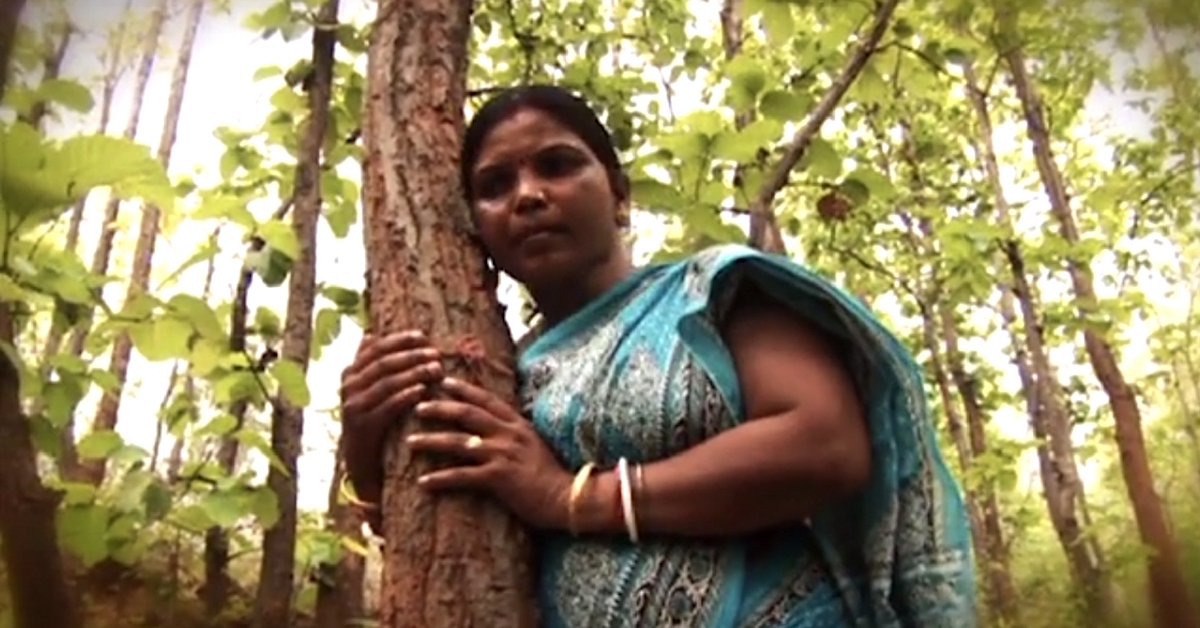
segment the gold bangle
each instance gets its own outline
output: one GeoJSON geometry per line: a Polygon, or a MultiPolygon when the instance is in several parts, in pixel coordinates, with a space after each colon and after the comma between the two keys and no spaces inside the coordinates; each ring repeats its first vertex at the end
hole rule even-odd
{"type": "Polygon", "coordinates": [[[568,529],[573,536],[578,536],[578,501],[592,472],[595,467],[595,463],[589,462],[583,465],[575,476],[570,490],[567,507],[568,511],[568,529]]]}

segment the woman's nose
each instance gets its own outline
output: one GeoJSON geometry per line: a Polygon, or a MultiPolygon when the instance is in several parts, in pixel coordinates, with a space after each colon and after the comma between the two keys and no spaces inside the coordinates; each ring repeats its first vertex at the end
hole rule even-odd
{"type": "Polygon", "coordinates": [[[544,187],[536,177],[524,175],[519,178],[517,184],[516,197],[518,210],[534,210],[539,209],[546,204],[546,199],[544,187]]]}

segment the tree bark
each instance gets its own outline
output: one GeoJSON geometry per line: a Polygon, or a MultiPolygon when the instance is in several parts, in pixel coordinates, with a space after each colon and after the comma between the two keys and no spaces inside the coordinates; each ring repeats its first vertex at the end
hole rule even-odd
{"type": "MultiPolygon", "coordinates": [[[[1088,543],[1079,513],[1084,506],[1083,489],[1075,459],[1071,425],[1053,367],[1046,348],[1040,314],[1020,245],[1014,238],[1002,243],[1003,264],[1009,269],[1011,285],[1005,286],[1001,281],[1002,304],[1009,303],[1009,312],[1002,312],[1014,333],[1017,314],[1004,291],[1010,289],[1015,297],[1024,329],[1024,345],[1028,352],[1028,367],[1022,377],[1028,399],[1031,427],[1036,437],[1044,442],[1037,450],[1044,497],[1052,523],[1070,565],[1073,579],[1084,601],[1087,615],[1094,622],[1106,621],[1114,615],[1109,579],[1099,548],[1088,543]]],[[[980,139],[980,151],[986,177],[991,188],[999,222],[1007,227],[1011,225],[1011,214],[1001,179],[993,139],[993,130],[989,106],[970,63],[964,66],[967,94],[974,111],[980,139]]]]}
{"type": "MultiPolygon", "coordinates": [[[[336,564],[323,568],[317,592],[315,628],[345,628],[364,618],[364,588],[366,557],[348,550],[343,546],[342,554],[336,564]]],[[[342,499],[341,488],[346,476],[339,442],[338,454],[335,460],[335,470],[329,491],[327,521],[331,531],[360,545],[365,541],[361,531],[363,520],[359,513],[342,499]]]]}
{"type": "MultiPolygon", "coordinates": [[[[191,0],[185,24],[185,29],[173,72],[157,155],[164,168],[168,168],[176,138],[186,90],[188,74],[197,33],[204,11],[205,0],[191,0]]],[[[148,203],[143,209],[126,298],[127,303],[148,291],[155,248],[160,226],[161,209],[148,203]]],[[[116,429],[123,390],[132,353],[132,341],[128,333],[121,333],[115,339],[111,353],[109,369],[118,382],[118,390],[105,392],[100,401],[92,426],[93,431],[116,429]]],[[[93,485],[99,485],[106,475],[106,459],[81,460],[80,469],[82,477],[93,485]]]]}
{"type": "MultiPolygon", "coordinates": [[[[1142,420],[1136,396],[1126,380],[1109,341],[1091,325],[1085,325],[1082,332],[1085,348],[1094,372],[1108,398],[1113,417],[1122,472],[1142,542],[1154,550],[1149,562],[1150,593],[1157,627],[1165,628],[1198,628],[1200,621],[1190,596],[1177,549],[1160,500],[1156,493],[1142,430],[1142,420]]],[[[1000,16],[1004,35],[1002,55],[1012,77],[1015,90],[1021,103],[1035,159],[1053,217],[1064,240],[1073,244],[1080,240],[1062,174],[1055,162],[1042,102],[1036,86],[1028,75],[1023,52],[1016,37],[1016,16],[1011,12],[1000,16]]],[[[1092,272],[1089,261],[1069,257],[1066,262],[1079,315],[1085,319],[1095,310],[1097,303],[1092,272]]]]}
{"type": "MultiPolygon", "coordinates": [[[[377,334],[417,328],[424,331],[443,349],[450,375],[474,381],[510,401],[515,401],[514,346],[495,295],[496,278],[486,273],[483,256],[473,243],[473,231],[461,193],[457,165],[462,136],[472,1],[468,0],[381,0],[368,54],[368,101],[364,124],[365,157],[363,182],[369,330],[377,334]]],[[[430,469],[429,460],[411,458],[401,438],[416,426],[405,424],[388,438],[382,508],[384,540],[381,622],[382,628],[532,628],[537,625],[532,547],[524,526],[488,498],[472,495],[429,496],[416,485],[416,477],[430,469]]]]}
{"type": "MultiPolygon", "coordinates": [[[[315,289],[317,231],[321,207],[320,171],[322,146],[328,124],[333,78],[339,0],[327,0],[318,11],[312,37],[312,73],[308,88],[309,115],[300,144],[293,195],[294,203],[292,222],[300,252],[290,271],[288,300],[280,359],[295,362],[305,373],[309,362],[315,289]]],[[[255,623],[258,628],[289,628],[292,624],[292,600],[296,544],[298,471],[297,464],[302,445],[304,409],[280,393],[273,402],[271,444],[284,469],[271,465],[267,482],[277,498],[280,516],[276,524],[265,531],[255,610],[255,623]]]]}
{"type": "MultiPolygon", "coordinates": [[[[131,140],[135,138],[145,93],[157,54],[157,50],[166,17],[166,0],[159,0],[152,10],[131,98],[131,108],[123,136],[131,140]]],[[[97,275],[103,275],[107,273],[121,200],[113,194],[106,204],[99,237],[93,256],[90,272],[97,275]]],[[[61,450],[59,458],[60,475],[69,480],[78,481],[88,481],[88,472],[81,465],[75,448],[74,433],[74,412],[61,433],[61,450]]],[[[72,330],[68,348],[69,354],[77,357],[82,356],[88,334],[91,328],[91,321],[86,319],[72,330]]]]}
{"type": "MultiPolygon", "coordinates": [[[[21,404],[19,365],[11,358],[17,354],[14,344],[16,330],[10,303],[0,301],[0,340],[6,347],[0,354],[0,513],[0,542],[11,601],[15,628],[76,628],[80,626],[79,615],[65,578],[64,561],[56,534],[56,513],[60,496],[43,485],[38,474],[36,454],[28,422],[21,404]]],[[[0,3],[0,99],[4,93],[15,32],[25,0],[0,3]]]]}

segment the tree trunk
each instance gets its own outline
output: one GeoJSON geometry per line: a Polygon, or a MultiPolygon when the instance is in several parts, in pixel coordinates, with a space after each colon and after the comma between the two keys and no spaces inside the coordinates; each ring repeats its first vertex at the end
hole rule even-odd
{"type": "MultiPolygon", "coordinates": [[[[191,0],[184,32],[173,73],[157,155],[164,168],[168,168],[176,139],[195,39],[203,13],[205,0],[191,0]]],[[[161,209],[148,203],[143,209],[126,298],[127,303],[148,291],[161,213],[161,209]]],[[[121,400],[132,352],[132,341],[128,333],[121,333],[114,339],[109,368],[119,384],[115,391],[106,391],[100,401],[91,430],[114,430],[117,424],[121,400]]],[[[99,485],[105,477],[106,459],[94,459],[80,462],[82,477],[94,485],[99,485]]]]}
{"type": "MultiPolygon", "coordinates": [[[[342,554],[337,563],[322,571],[317,593],[315,628],[346,628],[364,619],[364,587],[366,556],[346,550],[344,545],[342,554]]],[[[328,524],[331,531],[362,546],[364,539],[361,531],[363,520],[359,513],[342,499],[340,490],[346,476],[341,453],[342,447],[339,442],[339,451],[335,460],[335,470],[328,496],[328,524]]]]}
{"type": "MultiPolygon", "coordinates": [[[[62,23],[58,41],[54,44],[52,49],[47,50],[43,62],[43,70],[42,81],[51,80],[59,78],[62,64],[72,36],[75,32],[74,26],[65,17],[62,23]]],[[[42,122],[48,111],[48,103],[44,100],[39,100],[33,104],[29,112],[19,118],[23,122],[37,129],[41,129],[42,122]]]]}
{"type": "MultiPolygon", "coordinates": [[[[995,487],[989,483],[981,492],[976,505],[980,510],[980,529],[984,544],[985,574],[988,582],[989,606],[999,623],[1014,625],[1019,623],[1019,606],[1011,572],[1009,552],[1003,529],[995,487]]],[[[963,405],[973,459],[986,454],[988,449],[985,427],[988,420],[983,410],[977,382],[967,374],[958,342],[958,330],[951,310],[944,301],[938,307],[949,373],[963,405]]]]}
{"type": "MultiPolygon", "coordinates": [[[[327,0],[318,11],[312,37],[312,72],[308,90],[309,114],[300,143],[293,195],[295,206],[291,222],[299,245],[299,254],[290,271],[287,309],[280,359],[293,362],[305,373],[309,362],[315,289],[317,229],[321,210],[320,171],[323,140],[327,129],[332,87],[339,0],[327,0]]],[[[255,610],[255,624],[260,628],[289,628],[291,624],[297,521],[297,463],[302,444],[304,408],[280,393],[272,404],[271,445],[285,470],[271,466],[267,481],[277,498],[280,516],[276,524],[265,531],[255,610]]]]}
{"type": "MultiPolygon", "coordinates": [[[[132,0],[126,0],[121,20],[111,43],[112,48],[106,51],[112,57],[106,59],[105,72],[102,78],[102,90],[100,102],[100,117],[98,125],[98,133],[107,133],[116,88],[125,69],[122,61],[123,47],[129,15],[132,5],[132,0]]],[[[87,194],[76,202],[71,211],[64,247],[68,251],[76,251],[87,194]]],[[[62,338],[62,333],[49,337],[44,355],[48,356],[57,355],[62,338]]],[[[133,102],[140,103],[141,98],[137,97],[133,102]]],[[[136,93],[144,93],[144,84],[141,92],[136,93]]]]}
{"type": "MultiPolygon", "coordinates": [[[[1003,293],[1010,288],[1017,301],[1024,330],[1024,344],[1028,351],[1027,368],[1018,367],[1028,399],[1031,426],[1036,437],[1045,442],[1037,449],[1044,496],[1052,523],[1069,562],[1074,581],[1085,603],[1087,615],[1096,623],[1112,618],[1113,605],[1109,580],[1097,547],[1087,542],[1079,515],[1083,502],[1082,487],[1074,454],[1071,425],[1045,344],[1037,303],[1018,241],[1011,239],[1002,243],[1004,264],[1011,274],[1011,286],[1000,285],[1002,308],[1006,302],[1009,310],[1002,313],[1015,335],[1016,314],[1011,300],[1003,293]]],[[[964,67],[968,97],[974,109],[980,140],[980,151],[987,179],[992,190],[998,221],[1006,227],[1011,225],[1011,214],[1001,179],[993,138],[993,128],[986,96],[981,90],[972,65],[968,63],[964,67]]]]}
{"type": "MultiPolygon", "coordinates": [[[[19,364],[13,361],[16,351],[14,344],[16,330],[10,303],[0,301],[0,342],[6,346],[0,354],[0,513],[0,542],[15,628],[79,628],[79,615],[65,578],[64,562],[56,534],[56,512],[60,496],[43,486],[38,473],[36,452],[32,442],[30,428],[21,404],[19,364]]],[[[13,41],[24,0],[0,3],[0,99],[4,93],[13,41]]]]}
{"type": "MultiPolygon", "coordinates": [[[[123,137],[130,139],[135,138],[145,93],[157,53],[158,44],[166,17],[166,0],[158,0],[151,13],[149,26],[142,51],[131,100],[131,107],[123,137]]],[[[90,272],[97,275],[103,275],[107,273],[121,200],[113,194],[106,204],[99,238],[93,256],[90,272]]],[[[86,481],[88,477],[77,456],[74,439],[74,412],[61,433],[61,450],[59,458],[60,475],[69,480],[86,481]]],[[[70,354],[77,357],[82,356],[87,337],[91,327],[91,321],[86,319],[72,330],[68,350],[70,354]]]]}
{"type": "MultiPolygon", "coordinates": [[[[1142,541],[1155,552],[1149,560],[1150,593],[1157,625],[1163,628],[1197,628],[1200,620],[1192,603],[1175,543],[1154,485],[1143,436],[1140,409],[1134,392],[1125,379],[1110,343],[1102,334],[1086,324],[1083,330],[1084,345],[1094,372],[1108,398],[1113,417],[1122,472],[1142,541]]],[[[1036,162],[1054,219],[1064,240],[1073,244],[1080,240],[1061,172],[1055,163],[1042,103],[1036,87],[1028,75],[1022,50],[1016,42],[1015,15],[1005,14],[1003,22],[1006,41],[1002,53],[1021,103],[1036,162]]],[[[1067,266],[1079,315],[1086,319],[1098,305],[1089,261],[1068,257],[1067,266]]]]}
{"type": "MultiPolygon", "coordinates": [[[[100,100],[100,117],[96,132],[102,134],[107,133],[116,86],[123,71],[121,61],[124,31],[127,20],[122,19],[119,24],[115,37],[108,52],[112,55],[105,64],[105,70],[102,80],[102,92],[100,100]]],[[[71,208],[68,228],[65,237],[64,250],[68,252],[76,252],[84,211],[90,194],[84,194],[71,208]]],[[[43,349],[42,358],[43,363],[59,353],[63,338],[68,329],[58,324],[52,324],[43,349]]],[[[73,423],[69,423],[60,436],[61,459],[69,455],[71,461],[70,465],[73,469],[75,461],[73,423]]],[[[40,414],[43,409],[42,402],[35,402],[34,409],[30,414],[35,416],[40,414]]],[[[57,303],[51,321],[58,321],[62,315],[62,311],[57,303]]],[[[46,379],[51,378],[51,370],[47,367],[43,367],[42,377],[46,379]]],[[[127,0],[123,16],[128,14],[132,0],[127,0]]],[[[60,463],[60,473],[67,466],[60,463]]]]}
{"type": "MultiPolygon", "coordinates": [[[[472,1],[468,0],[381,0],[368,54],[368,103],[364,123],[364,235],[367,259],[367,292],[371,332],[379,334],[415,328],[427,332],[449,358],[446,366],[451,375],[472,380],[511,401],[516,401],[513,344],[495,295],[496,277],[486,274],[482,253],[473,245],[471,224],[462,198],[457,165],[462,136],[472,1]]],[[[473,495],[429,496],[415,484],[416,477],[431,468],[427,460],[411,458],[401,438],[416,426],[405,425],[388,439],[382,509],[384,540],[381,624],[382,628],[532,628],[537,625],[532,546],[524,526],[489,499],[473,495]]]]}

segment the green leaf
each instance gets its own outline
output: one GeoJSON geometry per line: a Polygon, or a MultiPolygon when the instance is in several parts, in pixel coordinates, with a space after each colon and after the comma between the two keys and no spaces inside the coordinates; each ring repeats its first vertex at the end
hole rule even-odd
{"type": "Polygon", "coordinates": [[[838,154],[833,145],[823,138],[818,137],[813,139],[804,155],[800,160],[799,167],[816,177],[826,179],[836,179],[841,173],[843,169],[842,157],[838,154]]]}
{"type": "Polygon", "coordinates": [[[77,445],[77,453],[81,459],[101,459],[105,458],[122,446],[124,442],[123,438],[117,432],[110,430],[94,430],[84,436],[77,445]]]}
{"type": "Polygon", "coordinates": [[[263,529],[270,529],[279,521],[279,512],[278,499],[275,493],[268,487],[263,486],[252,490],[249,508],[263,529]]]}
{"type": "Polygon", "coordinates": [[[215,524],[222,527],[232,527],[244,516],[248,514],[242,499],[240,499],[241,489],[215,490],[205,494],[198,503],[203,512],[215,524]]]}
{"type": "Polygon", "coordinates": [[[790,5],[783,2],[773,1],[763,3],[762,12],[762,23],[767,36],[767,41],[771,46],[780,47],[785,46],[796,33],[796,26],[790,5]]]}
{"type": "Polygon", "coordinates": [[[360,292],[343,287],[331,285],[326,285],[321,287],[320,294],[331,301],[344,313],[348,313],[356,311],[360,304],[361,299],[360,292]]]}
{"type": "Polygon", "coordinates": [[[86,567],[93,566],[108,556],[107,534],[109,513],[107,507],[95,504],[64,507],[59,511],[56,521],[57,536],[64,547],[74,554],[86,567]]]}
{"type": "Polygon", "coordinates": [[[289,359],[281,358],[273,363],[269,371],[278,384],[279,388],[279,394],[292,405],[299,408],[305,407],[311,402],[311,398],[304,369],[300,364],[289,359]]]}
{"type": "Polygon", "coordinates": [[[313,359],[319,359],[321,348],[325,347],[332,343],[341,332],[341,323],[342,313],[335,308],[323,308],[315,315],[313,338],[312,337],[313,359]]]}
{"type": "Polygon", "coordinates": [[[634,203],[639,207],[650,210],[671,213],[677,213],[683,211],[687,205],[687,199],[673,186],[648,178],[637,178],[631,182],[631,196],[634,203]]]}
{"type": "Polygon", "coordinates": [[[161,478],[155,477],[143,494],[143,503],[147,522],[153,522],[161,520],[170,511],[173,500],[173,495],[170,489],[161,478]]]}
{"type": "Polygon", "coordinates": [[[350,229],[357,219],[357,203],[350,199],[343,199],[339,202],[326,204],[323,214],[331,230],[337,238],[345,238],[349,233],[350,229]]]}
{"type": "Polygon", "coordinates": [[[152,362],[157,362],[173,359],[187,359],[190,354],[189,343],[193,333],[192,326],[188,322],[173,315],[162,315],[146,323],[138,323],[130,326],[129,334],[134,346],[145,359],[152,362]]]}
{"type": "Polygon", "coordinates": [[[880,103],[888,101],[891,95],[891,89],[879,71],[874,60],[865,65],[851,88],[849,96],[864,103],[880,103]]]}
{"type": "Polygon", "coordinates": [[[79,113],[86,113],[94,107],[94,101],[90,89],[75,81],[60,79],[49,79],[42,82],[38,89],[39,95],[47,100],[52,101],[79,113]]]}
{"type": "Polygon", "coordinates": [[[270,219],[259,225],[258,234],[272,249],[276,250],[294,260],[298,258],[300,253],[300,247],[292,226],[278,219],[270,219]]]}
{"type": "Polygon", "coordinates": [[[255,310],[254,317],[254,327],[258,335],[265,339],[274,339],[279,337],[282,332],[282,322],[278,315],[271,309],[265,306],[260,306],[255,310]]]}
{"type": "Polygon", "coordinates": [[[205,338],[216,340],[221,340],[225,338],[225,331],[215,312],[206,302],[195,296],[184,294],[179,294],[172,297],[168,302],[168,307],[173,308],[205,338]]]}
{"type": "Polygon", "coordinates": [[[62,373],[57,381],[48,382],[44,385],[42,394],[45,402],[45,416],[52,426],[59,429],[63,428],[73,415],[78,404],[86,394],[87,388],[84,381],[77,375],[62,373]]]}
{"type": "Polygon", "coordinates": [[[767,74],[760,61],[750,54],[742,53],[730,61],[726,67],[726,73],[729,77],[731,82],[729,96],[731,105],[740,110],[752,106],[767,84],[767,74]]]}
{"type": "Polygon", "coordinates": [[[740,131],[723,133],[717,137],[712,146],[712,154],[716,157],[742,163],[751,162],[755,159],[760,149],[765,149],[779,139],[783,129],[782,124],[776,120],[770,119],[761,119],[753,122],[740,131]]]}
{"type": "Polygon", "coordinates": [[[252,76],[252,80],[256,82],[269,78],[283,75],[283,70],[280,66],[274,65],[264,66],[256,70],[252,76]]]}
{"type": "Polygon", "coordinates": [[[855,206],[860,206],[868,202],[871,195],[870,190],[865,184],[858,180],[854,179],[846,179],[839,187],[839,191],[855,206]]]}
{"type": "Polygon", "coordinates": [[[812,105],[811,98],[792,91],[774,90],[764,94],[760,102],[759,109],[764,116],[783,122],[794,122],[802,120],[807,116],[812,105]]]}

